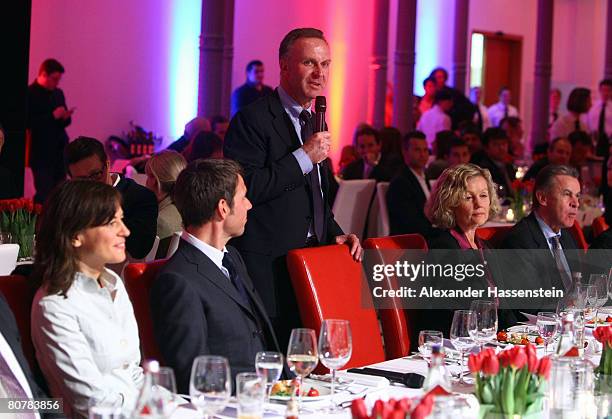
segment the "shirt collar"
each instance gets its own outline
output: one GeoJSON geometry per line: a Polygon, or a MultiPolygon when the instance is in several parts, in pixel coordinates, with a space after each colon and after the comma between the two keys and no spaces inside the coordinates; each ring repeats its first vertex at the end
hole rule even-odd
{"type": "Polygon", "coordinates": [[[310,109],[303,108],[300,104],[298,104],[279,84],[278,88],[278,92],[281,103],[283,107],[288,114],[294,118],[299,119],[300,114],[304,110],[310,111],[310,109]]]}
{"type": "Polygon", "coordinates": [[[195,247],[203,253],[213,261],[217,266],[221,268],[224,256],[227,252],[227,248],[225,246],[222,251],[208,244],[191,234],[186,231],[184,231],[181,238],[189,243],[195,247]]]}
{"type": "Polygon", "coordinates": [[[99,292],[104,288],[110,293],[114,292],[117,288],[117,278],[112,272],[106,269],[101,272],[99,279],[96,279],[91,277],[82,272],[75,272],[74,284],[80,288],[88,292],[99,292]],[[101,283],[103,287],[99,287],[101,283]]]}
{"type": "Polygon", "coordinates": [[[534,212],[534,214],[539,226],[545,237],[548,243],[549,242],[550,244],[550,239],[553,237],[558,237],[560,240],[561,234],[561,232],[557,233],[554,232],[546,223],[543,219],[538,216],[537,212],[534,212]]]}

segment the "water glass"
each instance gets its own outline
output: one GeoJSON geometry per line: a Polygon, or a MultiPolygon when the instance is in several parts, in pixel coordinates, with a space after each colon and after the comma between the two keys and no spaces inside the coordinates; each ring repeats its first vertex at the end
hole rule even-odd
{"type": "Polygon", "coordinates": [[[551,375],[549,382],[549,391],[550,413],[551,417],[591,417],[588,412],[593,409],[594,402],[593,397],[594,381],[593,368],[590,362],[581,358],[567,357],[557,357],[552,359],[551,375]]]}
{"type": "Polygon", "coordinates": [[[272,387],[276,381],[280,379],[283,367],[283,355],[278,352],[271,352],[265,351],[256,353],[255,365],[257,373],[264,381],[266,386],[266,404],[269,400],[272,387]]]}
{"type": "Polygon", "coordinates": [[[238,419],[261,419],[263,415],[264,404],[266,395],[266,384],[265,379],[261,377],[256,373],[248,373],[239,373],[236,377],[236,396],[238,403],[238,419]]]}
{"type": "Polygon", "coordinates": [[[334,389],[336,378],[336,370],[343,367],[349,360],[352,354],[352,338],[350,325],[348,320],[327,319],[323,321],[319,338],[319,357],[322,364],[331,370],[331,380],[330,407],[327,411],[330,413],[342,412],[342,409],[334,403],[334,389]]]}
{"type": "Polygon", "coordinates": [[[424,330],[419,332],[418,343],[418,350],[421,356],[425,359],[429,361],[431,356],[431,352],[433,345],[439,345],[441,348],[443,345],[443,334],[441,331],[431,330],[424,330]]]}
{"type": "Polygon", "coordinates": [[[203,355],[194,359],[191,372],[190,383],[190,391],[191,403],[197,408],[199,413],[203,413],[205,419],[208,419],[217,413],[223,410],[228,402],[231,395],[231,378],[228,360],[224,357],[203,355]]]}
{"type": "Polygon", "coordinates": [[[545,356],[548,351],[548,347],[549,343],[553,340],[559,328],[559,321],[557,317],[556,313],[550,312],[538,312],[537,317],[536,325],[538,330],[539,335],[543,338],[545,345],[545,356]]]}
{"type": "Polygon", "coordinates": [[[608,276],[604,274],[591,274],[589,278],[589,284],[595,287],[597,291],[597,296],[595,304],[596,316],[599,309],[605,305],[608,299],[608,276]]]}
{"type": "Polygon", "coordinates": [[[101,401],[97,401],[93,399],[90,399],[89,404],[88,415],[88,419],[123,419],[124,417],[121,406],[116,405],[118,404],[101,401]]]}
{"type": "Polygon", "coordinates": [[[473,337],[480,345],[480,350],[482,351],[486,342],[493,340],[496,336],[498,325],[497,305],[494,301],[486,300],[474,300],[470,306],[470,310],[473,311],[476,318],[476,328],[473,333],[473,337]]]}
{"type": "Polygon", "coordinates": [[[477,325],[475,313],[470,310],[456,310],[454,313],[450,333],[450,337],[451,341],[455,347],[460,353],[461,357],[461,370],[459,380],[459,384],[467,384],[464,378],[463,370],[464,366],[464,356],[465,352],[470,350],[475,346],[475,342],[472,336],[473,336],[477,329],[477,325]]]}
{"type": "Polygon", "coordinates": [[[168,367],[160,367],[158,372],[151,372],[152,384],[152,392],[151,396],[153,403],[157,410],[154,415],[159,418],[170,418],[174,412],[178,407],[178,398],[176,395],[177,392],[175,376],[172,368],[168,367]]]}

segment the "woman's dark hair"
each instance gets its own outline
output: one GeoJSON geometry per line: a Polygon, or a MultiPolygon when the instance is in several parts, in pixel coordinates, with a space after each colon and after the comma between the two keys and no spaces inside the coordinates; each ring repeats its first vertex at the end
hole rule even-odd
{"type": "Polygon", "coordinates": [[[575,88],[571,91],[567,101],[567,107],[568,111],[571,111],[579,114],[588,112],[589,108],[589,100],[591,93],[589,89],[581,87],[577,87],[579,88],[575,88]]]}
{"type": "Polygon", "coordinates": [[[394,127],[388,126],[383,128],[379,131],[379,135],[381,142],[381,152],[384,154],[395,154],[401,157],[402,155],[402,138],[400,130],[394,127]]]}
{"type": "Polygon", "coordinates": [[[75,249],[72,242],[79,233],[86,229],[107,224],[113,219],[118,208],[121,204],[121,195],[116,189],[109,185],[97,181],[77,179],[65,182],[55,188],[44,205],[42,217],[36,239],[36,252],[34,268],[34,277],[44,286],[49,295],[57,294],[65,296],[73,283],[74,275],[78,270],[78,261],[75,249]]]}

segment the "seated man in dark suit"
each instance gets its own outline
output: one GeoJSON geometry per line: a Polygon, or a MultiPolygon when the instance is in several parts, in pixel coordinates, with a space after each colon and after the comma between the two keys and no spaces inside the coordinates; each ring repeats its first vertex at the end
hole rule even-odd
{"type": "MultiPolygon", "coordinates": [[[[42,398],[47,397],[36,382],[21,348],[21,340],[15,318],[5,299],[0,292],[0,393],[1,397],[17,398],[42,398]]],[[[61,417],[58,415],[42,414],[42,418],[51,417],[61,417]]],[[[24,413],[21,417],[34,417],[33,413],[24,413]]]]}
{"type": "Polygon", "coordinates": [[[607,230],[594,239],[589,249],[612,249],[612,194],[608,192],[607,196],[604,196],[605,202],[605,206],[606,210],[604,214],[604,219],[607,225],[610,226],[607,230]]]}
{"type": "Polygon", "coordinates": [[[508,261],[512,266],[505,271],[515,278],[534,283],[544,288],[568,291],[572,286],[572,272],[580,268],[578,261],[571,251],[577,249],[577,245],[568,229],[574,225],[579,205],[580,187],[576,170],[570,166],[556,165],[549,165],[542,169],[536,178],[533,193],[533,210],[531,214],[513,226],[506,236],[501,247],[505,249],[543,249],[547,252],[521,252],[520,264],[515,260],[508,261]]]}
{"type": "Polygon", "coordinates": [[[342,177],[344,180],[367,179],[374,179],[378,182],[388,182],[399,172],[404,165],[400,158],[394,155],[388,155],[381,152],[381,139],[378,131],[368,125],[355,132],[355,147],[361,158],[349,164],[342,172],[342,177]]]}
{"type": "Polygon", "coordinates": [[[482,136],[483,151],[476,153],[472,156],[471,162],[490,171],[493,181],[500,187],[498,194],[502,199],[510,195],[512,181],[515,179],[515,170],[513,166],[507,162],[509,158],[509,138],[505,131],[500,128],[488,128],[482,136]]]}
{"type": "Polygon", "coordinates": [[[191,367],[196,356],[209,354],[225,356],[229,361],[232,375],[242,372],[254,371],[256,353],[267,349],[279,351],[278,343],[260,298],[252,283],[240,253],[226,244],[231,238],[243,235],[248,213],[252,206],[246,195],[247,191],[239,164],[230,160],[209,159],[193,161],[178,177],[174,191],[175,204],[182,218],[185,229],[178,248],[154,282],[150,298],[155,336],[164,359],[175,371],[179,393],[188,393],[191,367]]]}
{"type": "Polygon", "coordinates": [[[418,233],[426,237],[431,229],[431,224],[424,214],[424,206],[429,195],[430,187],[424,171],[429,155],[425,134],[419,131],[414,131],[406,135],[403,140],[403,148],[404,158],[407,165],[398,176],[391,181],[386,197],[390,224],[390,231],[391,235],[418,233]]]}
{"type": "Polygon", "coordinates": [[[547,156],[539,160],[535,161],[525,174],[523,178],[524,181],[532,179],[535,179],[540,170],[549,164],[562,165],[567,165],[569,164],[572,151],[572,146],[568,139],[562,137],[558,137],[549,144],[547,151],[547,156]]]}
{"type": "Polygon", "coordinates": [[[70,177],[74,179],[79,178],[94,180],[114,186],[122,194],[122,208],[124,212],[124,222],[131,233],[126,240],[126,249],[131,257],[141,259],[147,255],[153,246],[157,230],[158,203],[154,193],[145,187],[138,184],[134,181],[116,173],[109,173],[110,163],[103,146],[99,140],[87,137],[80,137],[67,145],[64,152],[64,161],[70,177]]]}

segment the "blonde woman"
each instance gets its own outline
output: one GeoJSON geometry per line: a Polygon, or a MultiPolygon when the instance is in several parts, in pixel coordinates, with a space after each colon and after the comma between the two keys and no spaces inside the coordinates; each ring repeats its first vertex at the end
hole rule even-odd
{"type": "Polygon", "coordinates": [[[157,234],[160,239],[160,243],[156,258],[165,258],[171,236],[176,232],[182,230],[182,224],[180,215],[173,202],[172,197],[172,193],[177,178],[180,173],[186,166],[186,160],[180,153],[170,150],[166,150],[152,156],[147,162],[145,168],[145,172],[147,176],[146,186],[155,193],[159,206],[159,211],[157,221],[157,234]]]}

